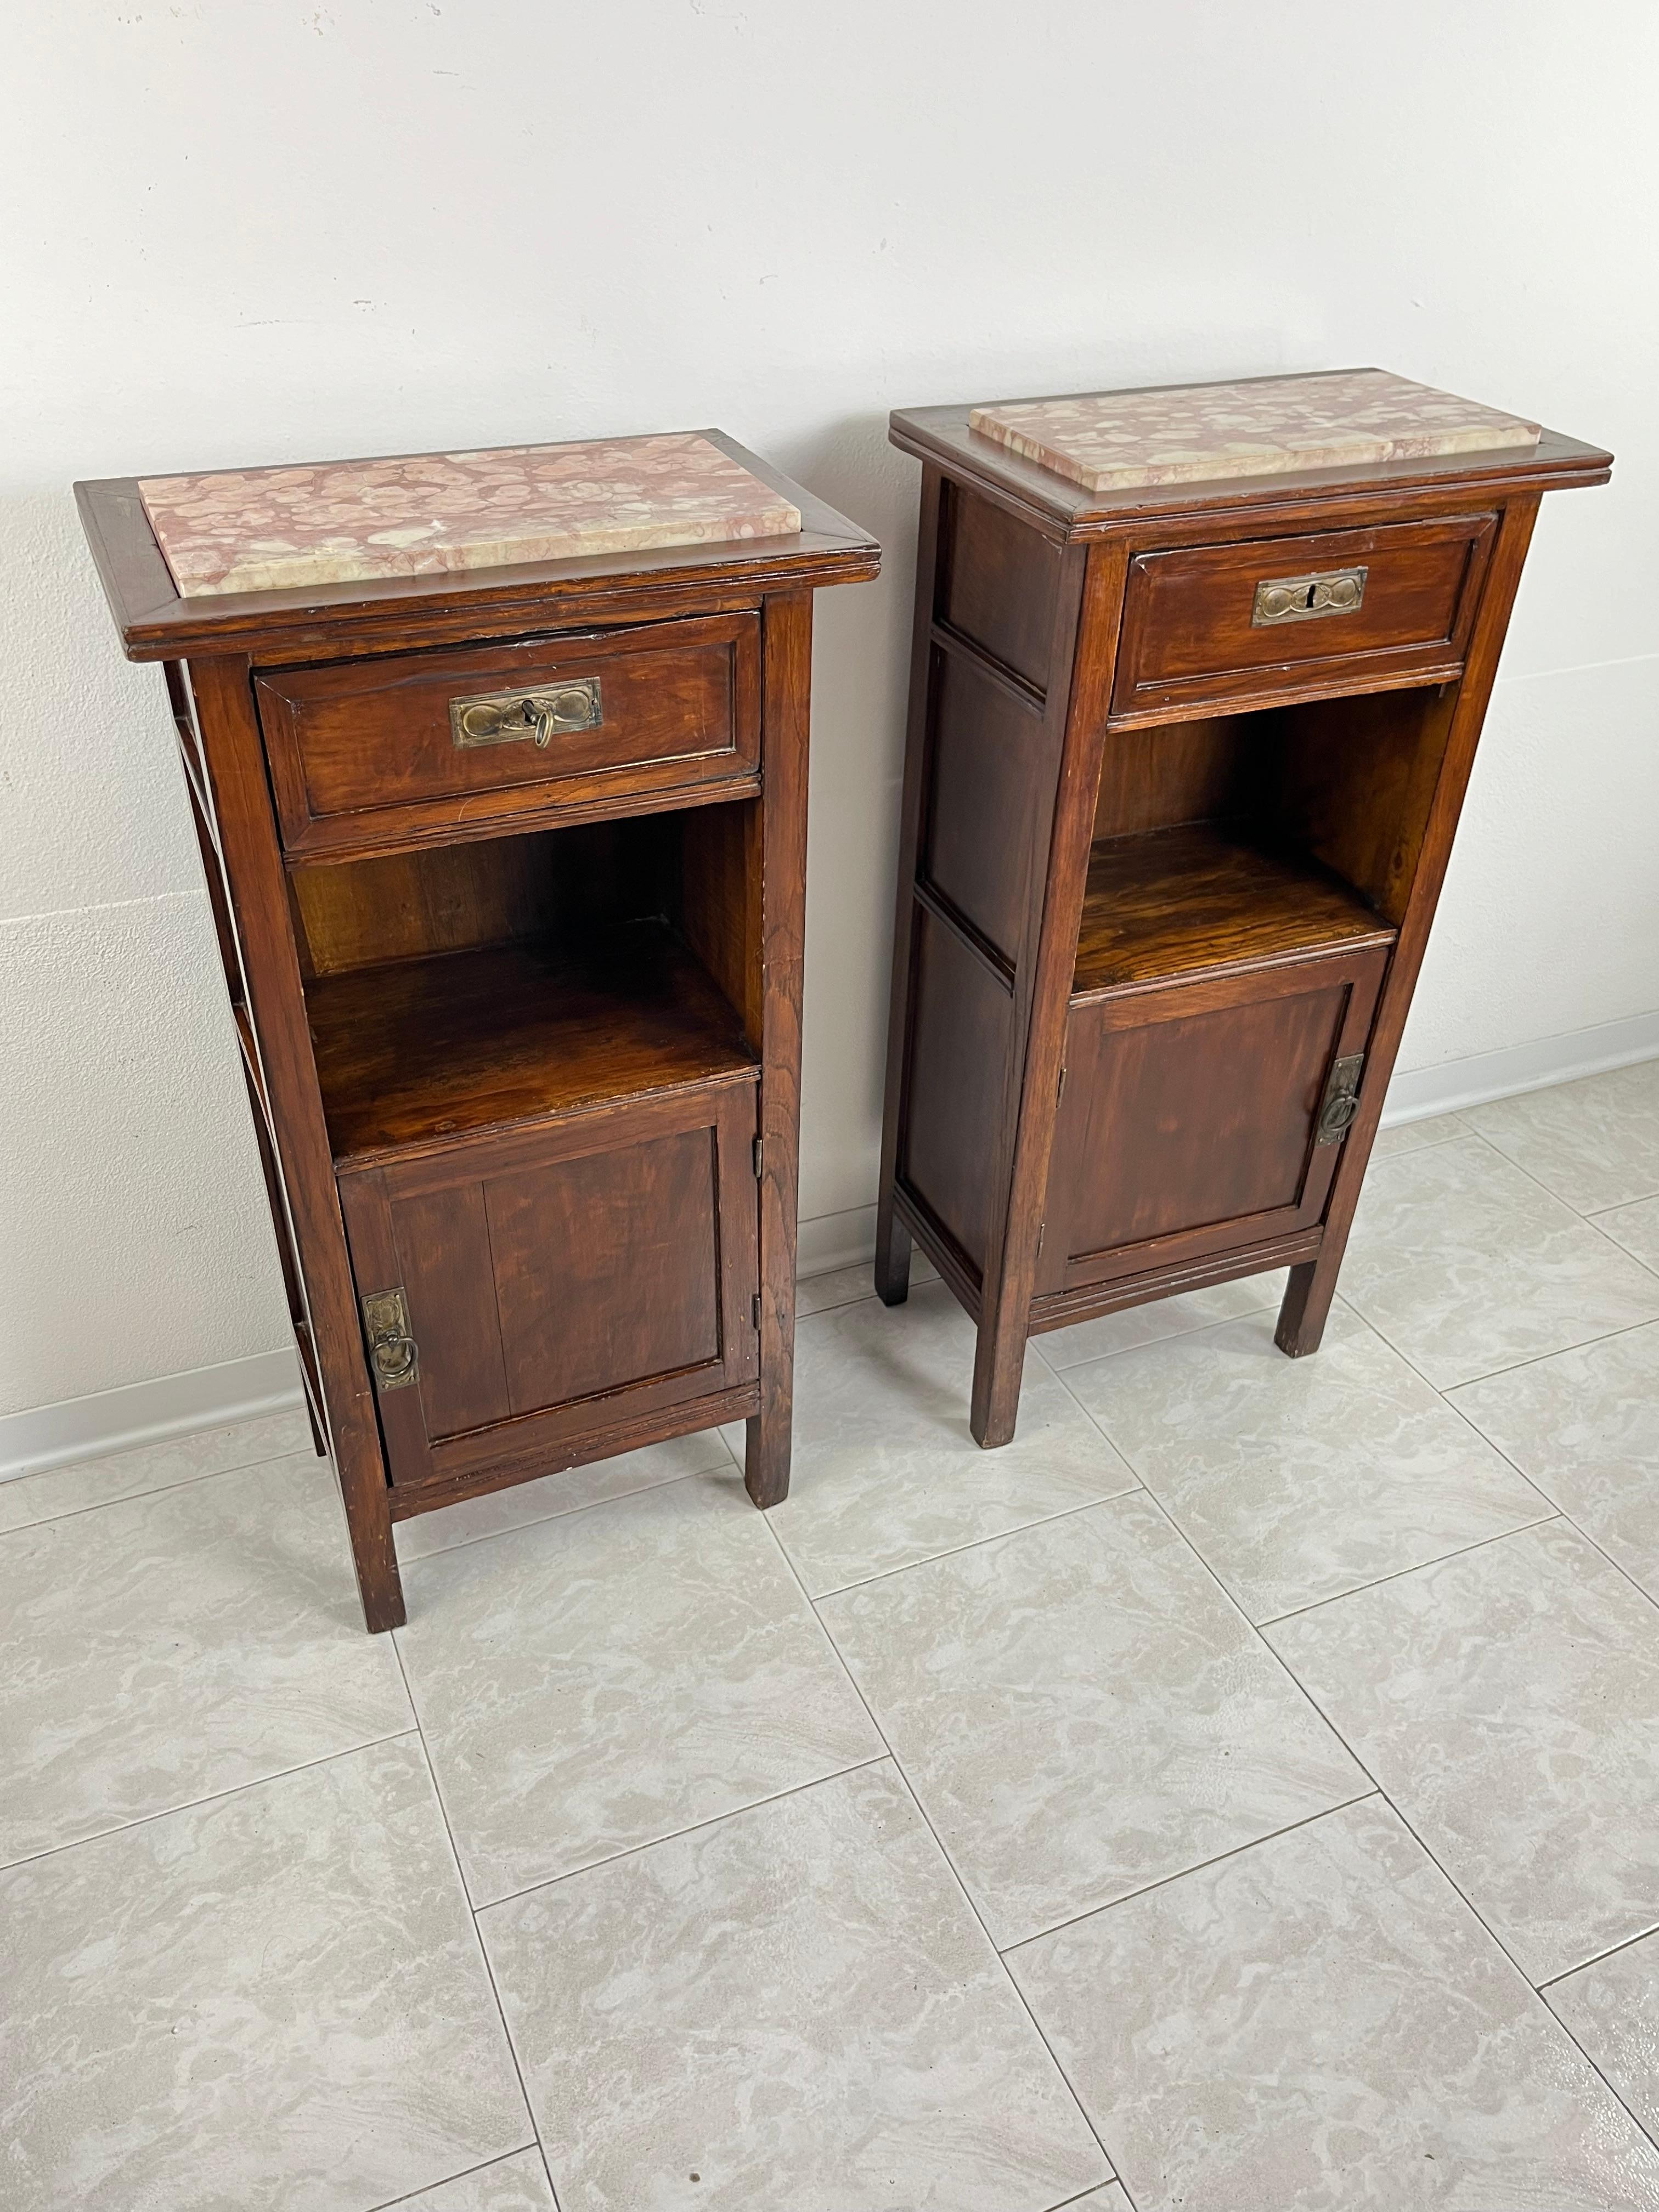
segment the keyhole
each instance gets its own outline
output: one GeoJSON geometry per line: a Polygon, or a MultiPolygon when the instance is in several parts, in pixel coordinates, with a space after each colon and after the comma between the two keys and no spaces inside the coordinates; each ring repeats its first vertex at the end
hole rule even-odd
{"type": "Polygon", "coordinates": [[[1304,610],[1310,609],[1314,606],[1318,586],[1315,584],[1311,584],[1307,587],[1303,604],[1304,610]]]}

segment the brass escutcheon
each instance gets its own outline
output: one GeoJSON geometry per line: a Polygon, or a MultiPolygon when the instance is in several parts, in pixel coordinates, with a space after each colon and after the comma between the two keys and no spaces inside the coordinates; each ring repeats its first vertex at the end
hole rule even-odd
{"type": "Polygon", "coordinates": [[[453,741],[459,750],[532,739],[538,749],[545,750],[555,736],[574,733],[600,726],[603,718],[600,680],[592,678],[555,686],[478,695],[449,702],[453,741]]]}
{"type": "Polygon", "coordinates": [[[1362,604],[1368,570],[1363,566],[1334,571],[1261,580],[1256,585],[1251,625],[1256,627],[1357,611],[1362,604]]]}

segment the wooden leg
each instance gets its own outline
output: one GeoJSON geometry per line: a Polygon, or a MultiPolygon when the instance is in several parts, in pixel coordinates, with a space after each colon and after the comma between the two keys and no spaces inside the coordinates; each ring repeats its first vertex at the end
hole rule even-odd
{"type": "Polygon", "coordinates": [[[747,1420],[744,1464],[745,1487],[753,1503],[765,1510],[782,1501],[789,1492],[792,1431],[791,1407],[787,1399],[781,1407],[775,1400],[747,1420]]]}
{"type": "Polygon", "coordinates": [[[404,1625],[407,1618],[400,1574],[392,1544],[388,1516],[384,1547],[376,1531],[360,1528],[348,1500],[347,1515],[355,1566],[367,1631],[375,1635],[404,1625]]]}
{"type": "Polygon", "coordinates": [[[1026,1339],[1025,1330],[1005,1325],[999,1327],[994,1316],[982,1318],[977,1336],[970,1418],[970,1431],[982,1449],[996,1449],[1010,1442],[1015,1433],[1026,1339]]]}
{"type": "Polygon", "coordinates": [[[1335,1288],[1342,1250],[1340,1245],[1328,1259],[1324,1257],[1291,1267],[1275,1332],[1276,1345],[1290,1358],[1310,1356],[1318,1351],[1335,1288]]]}
{"type": "Polygon", "coordinates": [[[875,1289],[884,1303],[890,1307],[903,1304],[908,1297],[913,1239],[897,1218],[890,1192],[878,1209],[874,1274],[875,1289]]]}

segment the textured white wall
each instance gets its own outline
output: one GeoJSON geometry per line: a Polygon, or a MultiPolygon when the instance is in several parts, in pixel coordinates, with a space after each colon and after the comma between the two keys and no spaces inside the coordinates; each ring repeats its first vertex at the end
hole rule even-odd
{"type": "Polygon", "coordinates": [[[1659,1001],[1656,508],[1659,16],[1647,0],[1568,11],[1539,0],[1397,0],[1386,10],[1272,0],[993,7],[975,1],[389,0],[177,5],[61,0],[7,19],[0,163],[0,1413],[267,1349],[283,1338],[281,1297],[157,674],[120,661],[67,494],[71,477],[718,423],[772,456],[883,538],[883,582],[820,599],[813,784],[803,1212],[859,1206],[873,1190],[915,472],[884,444],[891,404],[1375,362],[1613,446],[1614,486],[1547,502],[1404,1064],[1420,1066],[1648,1011],[1659,1001]]]}

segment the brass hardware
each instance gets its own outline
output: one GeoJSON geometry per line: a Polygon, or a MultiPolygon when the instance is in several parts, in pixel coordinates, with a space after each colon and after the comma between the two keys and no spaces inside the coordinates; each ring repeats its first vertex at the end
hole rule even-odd
{"type": "Polygon", "coordinates": [[[763,1139],[758,1135],[752,1141],[752,1161],[755,1178],[758,1182],[763,1177],[763,1139]]]}
{"type": "Polygon", "coordinates": [[[1362,604],[1368,569],[1362,566],[1340,570],[1262,580],[1256,586],[1252,618],[1254,627],[1357,611],[1362,604]]]}
{"type": "Polygon", "coordinates": [[[450,717],[454,746],[463,750],[532,738],[538,749],[545,750],[555,737],[599,727],[603,720],[600,679],[592,678],[544,689],[501,692],[450,702],[450,717]]]}
{"type": "Polygon", "coordinates": [[[757,1333],[761,1326],[762,1316],[762,1300],[761,1296],[758,1292],[753,1295],[751,1301],[751,1325],[757,1333]]]}
{"type": "Polygon", "coordinates": [[[404,1292],[401,1285],[364,1296],[361,1302],[363,1322],[368,1341],[370,1362],[377,1389],[382,1392],[406,1386],[418,1380],[418,1349],[410,1328],[410,1317],[404,1292]]]}
{"type": "Polygon", "coordinates": [[[1337,1059],[1331,1068],[1318,1114],[1316,1145],[1334,1145],[1341,1143],[1358,1111],[1357,1096],[1365,1055],[1359,1054],[1337,1059]]]}

